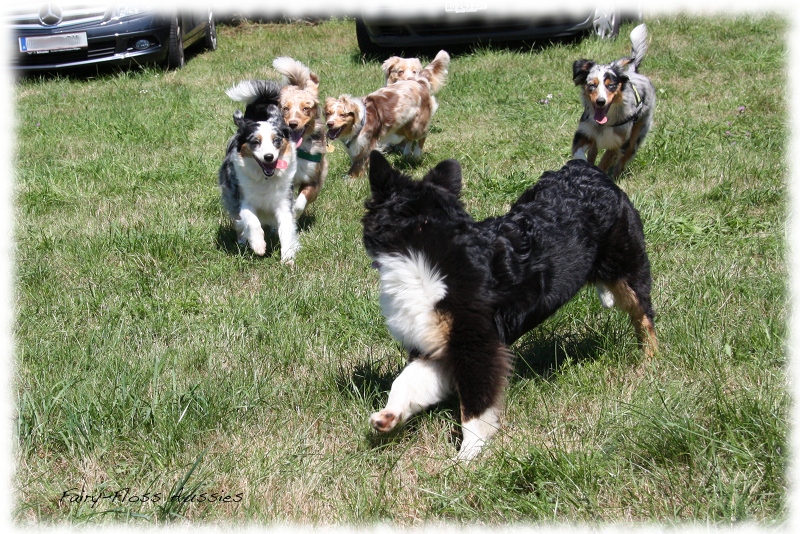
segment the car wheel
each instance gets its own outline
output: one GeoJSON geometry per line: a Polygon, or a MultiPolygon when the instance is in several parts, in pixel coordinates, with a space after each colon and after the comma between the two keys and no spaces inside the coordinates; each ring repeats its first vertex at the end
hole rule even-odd
{"type": "Polygon", "coordinates": [[[172,21],[170,28],[170,33],[167,57],[166,66],[169,69],[179,69],[185,66],[185,56],[180,18],[176,16],[172,21]]]}
{"type": "Polygon", "coordinates": [[[357,43],[362,54],[371,55],[375,55],[380,53],[381,49],[371,41],[365,25],[362,19],[357,18],[355,22],[357,43]]]}
{"type": "Polygon", "coordinates": [[[593,23],[593,30],[596,35],[603,39],[612,39],[618,36],[620,28],[621,17],[619,11],[613,7],[598,7],[595,11],[593,23]]]}
{"type": "Polygon", "coordinates": [[[217,39],[217,33],[215,17],[212,11],[209,10],[208,19],[208,24],[205,35],[204,40],[204,44],[205,48],[212,51],[217,49],[218,44],[217,39]]]}

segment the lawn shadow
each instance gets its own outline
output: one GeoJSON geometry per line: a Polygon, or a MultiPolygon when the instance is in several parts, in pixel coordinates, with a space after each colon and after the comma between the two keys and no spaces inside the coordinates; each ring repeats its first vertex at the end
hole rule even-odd
{"type": "Polygon", "coordinates": [[[602,344],[600,340],[592,336],[580,336],[576,334],[557,334],[551,331],[536,331],[523,338],[514,349],[516,355],[514,365],[512,380],[527,379],[536,377],[547,379],[559,370],[566,362],[577,363],[594,360],[599,357],[602,344]]]}
{"type": "MultiPolygon", "coordinates": [[[[251,254],[257,257],[252,251],[247,244],[238,244],[236,231],[231,222],[219,225],[215,241],[216,248],[230,255],[239,254],[251,254]]],[[[275,251],[280,249],[280,242],[276,231],[266,226],[264,228],[265,239],[267,247],[264,257],[270,257],[275,251]]],[[[297,222],[297,230],[302,240],[302,233],[307,231],[314,226],[316,219],[314,215],[303,214],[297,222]]]]}

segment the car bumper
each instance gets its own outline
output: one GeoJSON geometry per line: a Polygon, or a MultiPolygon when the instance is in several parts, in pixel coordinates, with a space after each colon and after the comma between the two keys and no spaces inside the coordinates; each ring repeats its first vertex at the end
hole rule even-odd
{"type": "Polygon", "coordinates": [[[561,38],[580,34],[590,30],[593,24],[593,13],[581,15],[569,14],[547,16],[502,18],[498,17],[465,16],[409,19],[377,18],[362,19],[370,41],[378,46],[390,48],[407,47],[431,47],[449,44],[464,44],[519,41],[561,38]]]}
{"type": "Polygon", "coordinates": [[[84,67],[90,65],[128,66],[132,64],[140,64],[163,61],[168,53],[171,17],[162,13],[152,13],[106,24],[76,25],[56,32],[36,29],[15,29],[9,68],[18,71],[29,71],[84,67]],[[65,33],[86,32],[88,47],[80,49],[39,53],[20,52],[19,38],[65,33]],[[144,39],[151,44],[145,49],[137,50],[133,44],[144,39]]]}

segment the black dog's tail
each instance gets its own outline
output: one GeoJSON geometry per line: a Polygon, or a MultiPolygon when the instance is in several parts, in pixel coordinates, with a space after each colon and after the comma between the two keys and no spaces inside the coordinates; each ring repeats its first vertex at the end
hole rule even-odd
{"type": "Polygon", "coordinates": [[[277,82],[269,80],[246,80],[227,90],[226,93],[232,100],[246,104],[244,118],[257,121],[265,121],[270,119],[280,107],[279,97],[280,98],[281,85],[277,82]]]}

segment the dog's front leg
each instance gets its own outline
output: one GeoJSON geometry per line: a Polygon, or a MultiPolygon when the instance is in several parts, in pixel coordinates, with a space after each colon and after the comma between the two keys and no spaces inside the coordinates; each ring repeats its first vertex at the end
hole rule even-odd
{"type": "Polygon", "coordinates": [[[281,262],[285,264],[292,264],[296,253],[300,247],[294,216],[290,209],[280,211],[277,215],[278,233],[281,249],[281,262]]]}
{"type": "Polygon", "coordinates": [[[346,174],[351,178],[356,178],[360,176],[364,173],[366,166],[367,160],[363,158],[354,160],[350,168],[346,174]]]}
{"type": "Polygon", "coordinates": [[[587,137],[579,131],[574,134],[571,159],[584,159],[594,166],[598,153],[598,149],[596,143],[593,142],[587,137]]]}
{"type": "Polygon", "coordinates": [[[476,457],[480,452],[487,441],[497,432],[500,427],[500,415],[502,411],[502,407],[498,404],[490,407],[479,415],[462,422],[462,429],[463,439],[456,460],[461,461],[467,461],[476,457]]]}
{"type": "Polygon", "coordinates": [[[259,256],[263,256],[266,251],[266,242],[264,236],[264,232],[259,219],[255,213],[247,208],[242,208],[239,213],[239,217],[234,223],[236,228],[238,241],[241,244],[248,243],[254,252],[259,256]]]}
{"type": "Polygon", "coordinates": [[[453,327],[449,348],[449,356],[459,363],[455,366],[454,381],[459,393],[461,407],[462,441],[456,461],[471,460],[479,454],[486,443],[500,429],[500,417],[503,411],[504,401],[504,392],[511,369],[511,354],[506,346],[492,334],[494,326],[488,323],[482,325],[472,323],[453,327]]]}
{"type": "Polygon", "coordinates": [[[618,159],[619,155],[619,149],[607,149],[603,155],[598,165],[601,170],[607,173],[612,164],[618,159]]]}
{"type": "Polygon", "coordinates": [[[445,399],[452,390],[452,378],[441,361],[432,359],[418,358],[410,362],[393,382],[386,407],[382,410],[371,415],[370,420],[371,425],[379,432],[389,432],[398,425],[404,423],[413,415],[445,399]]]}

